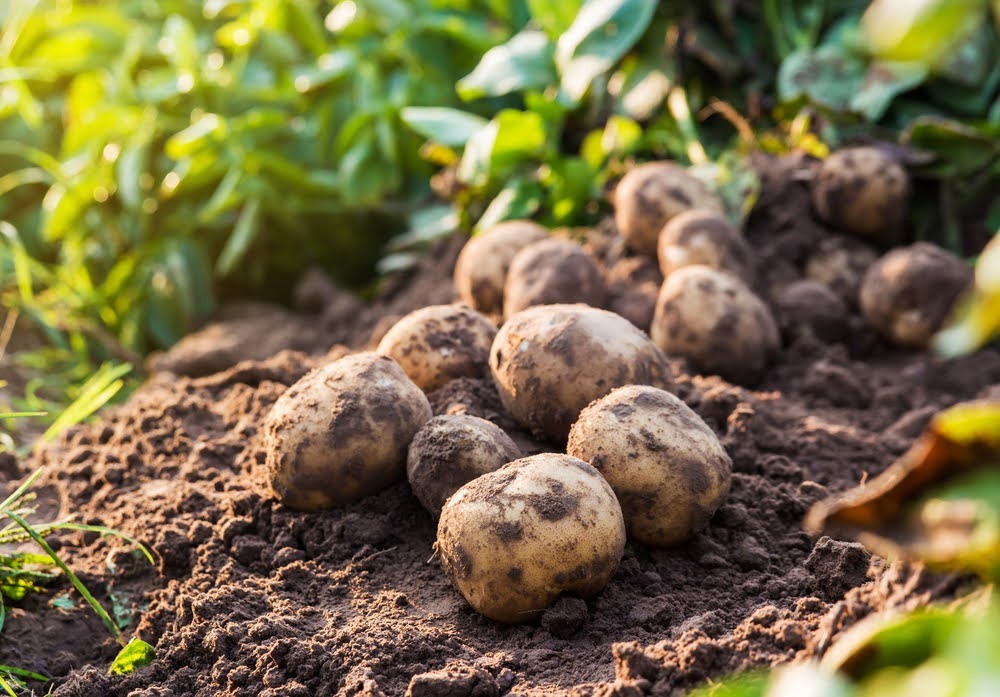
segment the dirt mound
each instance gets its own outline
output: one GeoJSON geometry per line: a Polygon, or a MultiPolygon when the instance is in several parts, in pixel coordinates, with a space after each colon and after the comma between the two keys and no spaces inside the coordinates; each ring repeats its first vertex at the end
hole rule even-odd
{"type": "MultiPolygon", "coordinates": [[[[134,611],[131,630],[157,646],[156,662],[128,677],[106,675],[115,646],[85,609],[44,606],[11,613],[0,642],[0,661],[56,675],[58,695],[404,695],[672,695],[732,671],[817,655],[843,629],[881,607],[917,605],[953,593],[961,580],[872,559],[857,545],[806,536],[799,523],[811,503],[878,473],[900,454],[935,410],[982,394],[1000,382],[1000,354],[989,350],[956,362],[889,350],[868,332],[846,344],[824,344],[806,335],[792,342],[754,391],[711,377],[692,376],[677,361],[678,394],[719,434],[735,465],[731,493],[705,532],[683,547],[660,551],[630,544],[610,585],[594,600],[562,599],[535,624],[505,627],[478,616],[454,590],[431,557],[436,527],[403,481],[361,502],[323,513],[296,513],[276,502],[266,484],[260,425],[277,396],[322,358],[290,350],[207,377],[155,379],[97,424],[76,429],[36,458],[51,469],[43,493],[83,521],[111,525],[150,544],[159,563],[148,569],[124,543],[76,534],[53,538],[72,565],[107,604],[112,593],[123,621],[134,611]]],[[[344,330],[344,343],[363,344],[385,317],[451,299],[450,278],[439,253],[344,330]]],[[[749,234],[764,259],[788,258],[785,274],[792,278],[825,232],[759,212],[749,234]]],[[[431,395],[435,413],[470,413],[512,427],[489,381],[463,379],[431,395]]],[[[514,434],[525,453],[544,447],[524,434],[514,434]]]]}

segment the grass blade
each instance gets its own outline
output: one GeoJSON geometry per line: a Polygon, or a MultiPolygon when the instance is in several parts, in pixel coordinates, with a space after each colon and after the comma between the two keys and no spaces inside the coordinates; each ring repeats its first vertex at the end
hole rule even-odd
{"type": "Polygon", "coordinates": [[[46,681],[50,680],[46,676],[27,670],[6,665],[0,664],[0,673],[8,673],[14,676],[39,681],[46,681]]]}
{"type": "Polygon", "coordinates": [[[133,369],[130,364],[105,364],[84,384],[79,395],[52,424],[41,437],[41,441],[49,441],[67,428],[80,422],[88,417],[105,404],[123,387],[124,383],[121,378],[133,369]]]}

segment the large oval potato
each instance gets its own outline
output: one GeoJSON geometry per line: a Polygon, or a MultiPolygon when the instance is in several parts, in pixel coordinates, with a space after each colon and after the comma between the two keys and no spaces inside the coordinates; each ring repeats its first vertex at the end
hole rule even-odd
{"type": "Polygon", "coordinates": [[[679,268],[665,280],[658,298],[651,330],[652,339],[666,354],[685,357],[699,372],[719,375],[737,384],[752,385],[759,380],[768,362],[780,347],[780,333],[769,307],[734,275],[704,266],[696,265],[679,268]]]}
{"type": "Polygon", "coordinates": [[[588,463],[566,455],[547,453],[516,460],[463,486],[446,502],[439,521],[436,547],[443,569],[457,589],[478,612],[500,622],[516,623],[534,620],[564,592],[588,598],[599,593],[613,575],[624,551],[625,529],[620,506],[608,482],[588,463]]]}
{"type": "Polygon", "coordinates": [[[503,315],[508,317],[531,306],[564,303],[582,303],[596,307],[604,305],[606,291],[603,273],[595,260],[583,250],[581,246],[569,240],[549,239],[533,243],[521,249],[511,261],[504,288],[503,315]]]}
{"type": "Polygon", "coordinates": [[[454,270],[454,284],[461,300],[480,312],[491,315],[498,315],[502,312],[504,287],[510,264],[516,254],[526,245],[549,238],[548,229],[528,220],[514,220],[502,222],[480,235],[470,238],[461,251],[454,270]]]}
{"type": "Polygon", "coordinates": [[[570,431],[566,453],[588,462],[602,474],[612,487],[621,505],[629,539],[654,546],[667,546],[681,543],[703,529],[728,493],[731,475],[732,462],[716,435],[687,405],[670,393],[653,387],[632,385],[617,389],[586,407],[570,431]]]}
{"type": "Polygon", "coordinates": [[[682,212],[696,208],[704,208],[722,211],[723,207],[720,198],[702,182],[688,173],[681,165],[667,161],[645,163],[633,168],[619,182],[613,194],[613,203],[615,210],[615,222],[621,235],[632,250],[656,258],[658,239],[661,231],[668,221],[682,212]]]}
{"type": "Polygon", "coordinates": [[[289,388],[275,403],[264,424],[266,460],[272,487],[284,504],[297,510],[314,511],[353,501],[376,492],[401,478],[404,474],[407,449],[414,435],[431,416],[431,408],[426,397],[393,360],[370,352],[344,357],[309,373],[289,388]]]}
{"type": "Polygon", "coordinates": [[[502,402],[513,418],[541,437],[556,442],[564,441],[572,424],[585,406],[615,388],[628,384],[647,384],[669,390],[674,388],[673,374],[665,357],[648,336],[625,319],[613,313],[581,305],[548,305],[530,308],[510,317],[498,333],[490,352],[490,368],[502,402]]]}
{"type": "Polygon", "coordinates": [[[426,392],[434,391],[453,379],[464,377],[481,377],[485,372],[490,347],[497,330],[494,324],[483,315],[461,303],[446,305],[428,306],[409,313],[393,325],[380,341],[376,351],[395,360],[414,383],[426,392]]]}

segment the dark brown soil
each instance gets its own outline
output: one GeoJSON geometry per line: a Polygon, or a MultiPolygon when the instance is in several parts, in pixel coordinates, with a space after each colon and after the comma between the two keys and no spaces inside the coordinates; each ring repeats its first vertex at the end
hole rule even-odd
{"type": "MultiPolygon", "coordinates": [[[[955,594],[963,580],[872,558],[860,546],[827,538],[812,540],[799,527],[811,503],[878,473],[904,450],[937,408],[998,391],[1000,354],[991,350],[949,363],[924,354],[890,350],[854,316],[847,343],[824,344],[806,332],[793,340],[754,391],[690,373],[677,361],[678,394],[719,434],[735,465],[731,493],[704,533],[682,547],[662,551],[631,544],[609,586],[594,599],[563,598],[534,624],[507,627],[479,617],[457,593],[431,557],[436,526],[403,481],[357,503],[323,513],[297,513],[278,503],[267,487],[260,429],[269,408],[287,387],[324,358],[329,342],[310,347],[317,355],[288,351],[199,378],[162,374],[98,423],[76,429],[20,467],[0,467],[8,481],[41,464],[50,468],[41,495],[84,522],[108,524],[148,543],[158,561],[151,569],[123,542],[74,533],[51,538],[107,607],[113,591],[123,615],[135,611],[128,631],[156,645],[157,661],[129,677],[111,677],[106,670],[117,647],[77,598],[69,611],[38,600],[10,611],[0,641],[0,661],[53,675],[56,695],[158,697],[170,695],[399,695],[428,696],[681,694],[710,677],[821,654],[840,631],[880,608],[917,605],[955,594]]],[[[792,281],[828,231],[809,219],[784,214],[802,204],[806,187],[783,180],[765,182],[764,209],[752,218],[749,237],[764,267],[792,281]]],[[[432,253],[422,267],[394,284],[375,305],[327,327],[342,343],[361,348],[396,317],[417,307],[452,300],[449,269],[460,243],[453,241],[432,253]]],[[[488,380],[461,379],[431,396],[435,413],[469,413],[511,427],[488,380]]],[[[524,433],[511,433],[526,455],[544,448],[524,433]]]]}

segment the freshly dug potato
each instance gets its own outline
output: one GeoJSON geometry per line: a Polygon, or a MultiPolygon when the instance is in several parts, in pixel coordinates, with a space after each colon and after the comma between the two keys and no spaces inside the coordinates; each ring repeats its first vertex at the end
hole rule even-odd
{"type": "Polygon", "coordinates": [[[873,248],[864,243],[845,236],[832,236],[823,240],[806,262],[805,274],[808,279],[825,284],[850,307],[856,307],[858,303],[858,291],[861,281],[869,267],[877,260],[878,254],[873,248]]]}
{"type": "Polygon", "coordinates": [[[664,355],[643,332],[617,314],[581,305],[550,305],[531,308],[511,316],[498,333],[490,352],[490,368],[502,402],[513,418],[542,438],[561,443],[582,409],[593,400],[603,396],[615,388],[628,384],[648,384],[669,390],[675,387],[671,370],[664,355]]]}
{"type": "Polygon", "coordinates": [[[412,490],[424,507],[436,518],[447,499],[466,483],[521,457],[519,448],[504,431],[489,421],[469,415],[444,415],[431,418],[416,435],[410,445],[407,460],[407,474],[412,490]]]}
{"type": "Polygon", "coordinates": [[[811,185],[813,207],[821,220],[839,229],[887,243],[897,241],[907,214],[910,185],[907,171],[899,162],[884,150],[874,147],[852,147],[837,151],[825,159],[811,185]]]}
{"type": "Polygon", "coordinates": [[[277,496],[291,509],[314,511],[357,500],[387,486],[403,476],[408,448],[413,436],[431,416],[431,408],[426,397],[393,360],[369,351],[344,357],[309,373],[293,385],[276,401],[264,424],[264,441],[270,481],[277,496]]]}
{"type": "Polygon", "coordinates": [[[678,269],[690,265],[700,264],[728,271],[749,283],[753,283],[752,253],[740,230],[731,224],[721,212],[709,209],[693,209],[676,215],[663,227],[658,240],[657,255],[661,272],[665,278],[678,269]]]}
{"type": "Polygon", "coordinates": [[[780,335],[774,318],[767,305],[736,277],[729,273],[705,266],[696,265],[681,268],[671,274],[661,288],[650,333],[654,342],[667,354],[685,357],[699,372],[720,375],[729,381],[744,385],[752,385],[759,380],[768,362],[780,347],[780,335]]]}
{"type": "Polygon", "coordinates": [[[390,328],[379,343],[376,352],[394,359],[414,383],[427,393],[436,390],[451,380],[462,377],[481,377],[485,372],[489,351],[497,330],[493,323],[483,315],[465,305],[457,304],[428,306],[406,315],[390,328]]]}
{"type": "Polygon", "coordinates": [[[588,462],[600,472],[612,487],[622,508],[629,539],[653,546],[669,546],[683,542],[704,528],[728,493],[732,467],[731,460],[713,431],[687,405],[670,393],[653,387],[631,385],[616,389],[583,410],[570,432],[566,453],[588,462]]]}
{"type": "Polygon", "coordinates": [[[576,243],[568,240],[548,239],[527,245],[517,253],[510,264],[504,288],[503,313],[506,318],[531,306],[578,302],[597,307],[604,304],[606,292],[602,271],[596,262],[576,243]]]}
{"type": "Polygon", "coordinates": [[[901,346],[921,349],[926,347],[933,335],[943,324],[956,301],[970,288],[974,278],[972,269],[959,259],[936,245],[923,242],[892,250],[872,265],[864,277],[860,291],[860,306],[865,319],[886,339],[901,346]]]}
{"type": "Polygon", "coordinates": [[[809,335],[825,342],[836,342],[841,340],[847,335],[849,319],[848,312],[842,300],[827,285],[809,280],[803,280],[788,285],[777,297],[775,307],[780,328],[784,336],[790,341],[798,337],[809,335]]]}
{"type": "Polygon", "coordinates": [[[457,260],[454,272],[454,284],[461,300],[480,312],[497,316],[502,312],[504,286],[510,264],[517,252],[531,243],[547,239],[549,234],[546,228],[527,220],[517,220],[500,223],[484,233],[470,239],[463,248],[457,260]]]}
{"type": "Polygon", "coordinates": [[[589,464],[567,455],[548,453],[520,459],[474,480],[459,489],[445,504],[438,525],[436,551],[450,580],[475,610],[496,621],[511,623],[527,622],[536,619],[565,592],[587,598],[600,592],[614,573],[624,551],[625,528],[619,503],[607,481],[589,464]]]}
{"type": "Polygon", "coordinates": [[[619,258],[608,270],[606,275],[609,296],[607,309],[627,319],[637,327],[646,331],[651,324],[658,292],[663,279],[656,262],[645,255],[619,258]]]}
{"type": "Polygon", "coordinates": [[[693,208],[706,208],[722,211],[721,199],[699,180],[691,175],[682,167],[672,162],[662,161],[646,163],[633,168],[619,182],[613,194],[616,225],[629,247],[637,252],[653,257],[657,255],[657,242],[661,231],[666,223],[676,215],[693,208]]]}

